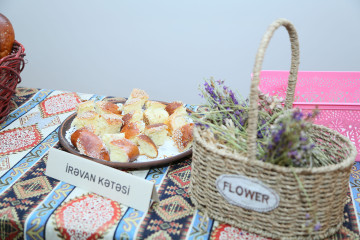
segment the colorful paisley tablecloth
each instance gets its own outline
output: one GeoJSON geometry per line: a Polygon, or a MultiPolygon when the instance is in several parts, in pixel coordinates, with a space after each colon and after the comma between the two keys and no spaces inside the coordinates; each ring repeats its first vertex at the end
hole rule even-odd
{"type": "MultiPolygon", "coordinates": [[[[80,101],[89,99],[118,101],[118,98],[100,96],[96,95],[42,89],[18,88],[12,103],[12,111],[5,122],[0,125],[0,239],[135,239],[265,239],[237,228],[209,219],[196,210],[190,200],[188,193],[191,170],[191,157],[175,164],[163,167],[130,172],[155,183],[161,202],[152,205],[147,214],[127,207],[116,202],[61,181],[48,177],[44,174],[46,167],[48,149],[53,147],[61,149],[58,140],[58,134],[59,126],[65,118],[74,112],[76,106],[80,101]]],[[[340,231],[329,239],[354,239],[359,236],[360,200],[360,162],[356,162],[353,167],[349,183],[349,192],[347,202],[344,211],[345,220],[340,231]]]]}

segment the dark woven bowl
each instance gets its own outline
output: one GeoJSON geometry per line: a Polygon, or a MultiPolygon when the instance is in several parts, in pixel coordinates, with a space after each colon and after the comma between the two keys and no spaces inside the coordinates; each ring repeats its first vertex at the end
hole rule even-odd
{"type": "Polygon", "coordinates": [[[20,74],[24,68],[25,64],[24,58],[25,54],[24,52],[25,50],[23,46],[19,42],[15,41],[13,47],[11,54],[7,56],[0,59],[0,123],[4,122],[10,110],[10,101],[14,94],[15,94],[15,90],[17,86],[21,81],[20,74]]]}

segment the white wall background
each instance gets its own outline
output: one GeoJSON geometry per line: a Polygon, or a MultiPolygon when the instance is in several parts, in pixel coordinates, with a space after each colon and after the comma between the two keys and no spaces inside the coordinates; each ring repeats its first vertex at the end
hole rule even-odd
{"type": "MultiPolygon", "coordinates": [[[[23,79],[21,86],[66,90],[123,97],[127,97],[133,88],[141,88],[147,91],[151,98],[166,101],[179,100],[194,104],[203,102],[198,95],[198,86],[203,83],[203,79],[213,76],[217,79],[225,79],[227,84],[247,97],[249,90],[251,73],[257,49],[262,36],[270,23],[279,18],[286,18],[294,24],[299,34],[301,58],[300,70],[323,71],[360,71],[360,0],[298,0],[294,1],[282,0],[255,0],[251,1],[231,0],[136,0],[63,0],[59,1],[43,0],[0,0],[0,11],[10,19],[15,30],[17,40],[25,46],[28,62],[22,75],[23,79]]],[[[269,46],[264,63],[263,70],[288,70],[290,63],[290,46],[287,33],[283,28],[276,33],[269,46]]]]}

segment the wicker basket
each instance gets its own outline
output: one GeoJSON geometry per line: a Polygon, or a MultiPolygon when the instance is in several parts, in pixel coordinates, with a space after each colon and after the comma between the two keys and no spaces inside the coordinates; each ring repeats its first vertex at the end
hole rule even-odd
{"type": "Polygon", "coordinates": [[[279,239],[321,239],[336,233],[343,223],[343,213],[347,196],[349,176],[356,154],[356,149],[350,141],[339,133],[325,127],[314,125],[311,134],[317,144],[326,146],[327,154],[339,163],[333,165],[315,168],[295,168],[293,171],[289,168],[262,162],[256,159],[256,131],[258,115],[258,107],[257,109],[259,76],[265,52],[273,33],[282,25],[286,28],[290,37],[292,54],[288,88],[285,103],[286,108],[291,109],[293,101],[299,62],[299,49],[297,33],[293,25],[285,19],[280,19],[271,24],[263,38],[257,54],[253,72],[253,80],[251,84],[249,121],[248,130],[248,150],[246,155],[234,154],[221,149],[207,141],[201,129],[196,127],[194,131],[194,138],[192,168],[190,187],[190,197],[195,206],[210,217],[215,219],[263,236],[279,239]],[[260,211],[255,208],[243,207],[230,202],[218,189],[217,181],[227,175],[238,176],[251,180],[256,184],[260,183],[278,196],[278,204],[269,210],[260,211]],[[309,220],[307,213],[315,212],[322,226],[320,230],[309,232],[307,227],[309,220]],[[310,207],[303,192],[299,188],[299,182],[295,179],[294,170],[302,183],[307,193],[310,207]]]}
{"type": "Polygon", "coordinates": [[[17,85],[21,80],[20,74],[23,69],[25,65],[24,59],[25,53],[24,54],[25,49],[19,42],[15,41],[13,47],[11,54],[7,56],[0,59],[0,123],[4,122],[10,110],[10,101],[15,92],[17,85]]]}

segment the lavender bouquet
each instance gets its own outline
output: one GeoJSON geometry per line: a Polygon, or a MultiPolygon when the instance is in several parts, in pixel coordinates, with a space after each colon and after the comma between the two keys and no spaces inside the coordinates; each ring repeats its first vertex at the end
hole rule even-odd
{"type": "MultiPolygon", "coordinates": [[[[327,158],[323,150],[319,149],[309,135],[314,118],[318,115],[317,109],[311,113],[305,114],[299,109],[285,110],[283,106],[284,100],[275,96],[270,96],[259,91],[259,101],[258,105],[259,113],[257,137],[257,156],[259,160],[272,163],[277,165],[291,167],[317,167],[336,163],[327,158]]],[[[243,99],[240,95],[235,93],[228,87],[224,85],[224,81],[211,79],[205,80],[204,85],[200,88],[201,94],[199,95],[207,101],[199,111],[191,114],[196,126],[202,128],[207,134],[208,140],[213,142],[232,152],[236,152],[246,154],[247,148],[247,127],[248,121],[249,103],[248,99],[243,99]]]]}
{"type": "MultiPolygon", "coordinates": [[[[316,167],[335,164],[334,160],[328,158],[325,154],[326,150],[315,144],[311,137],[312,123],[314,119],[318,114],[317,109],[311,113],[305,114],[298,109],[286,110],[283,106],[284,100],[275,96],[264,94],[259,91],[257,138],[257,158],[261,161],[292,168],[303,167],[316,167]]],[[[190,114],[196,126],[202,129],[202,134],[208,142],[215,144],[218,148],[235,153],[246,155],[247,151],[247,127],[249,115],[249,101],[234,92],[228,87],[224,85],[224,81],[211,79],[204,81],[204,85],[200,87],[200,95],[206,102],[197,112],[190,114]]],[[[308,226],[303,226],[308,228],[310,232],[314,230],[319,230],[321,226],[317,219],[315,211],[307,214],[309,217],[308,226]]],[[[293,172],[295,177],[299,185],[299,189],[303,192],[307,199],[309,206],[311,207],[304,187],[294,170],[293,172]]]]}
{"type": "MultiPolygon", "coordinates": [[[[248,99],[243,99],[239,94],[235,94],[230,88],[224,85],[224,81],[211,79],[210,80],[206,80],[202,88],[200,88],[201,93],[200,96],[206,100],[206,102],[201,110],[191,115],[196,125],[206,131],[210,141],[215,142],[230,151],[234,152],[245,153],[247,149],[247,145],[246,141],[247,137],[247,130],[246,132],[248,121],[249,103],[248,99]]],[[[270,125],[277,117],[281,115],[284,110],[282,103],[283,100],[278,98],[263,94],[259,94],[259,122],[258,131],[259,153],[263,154],[262,146],[265,144],[265,137],[268,133],[270,125]]]]}

